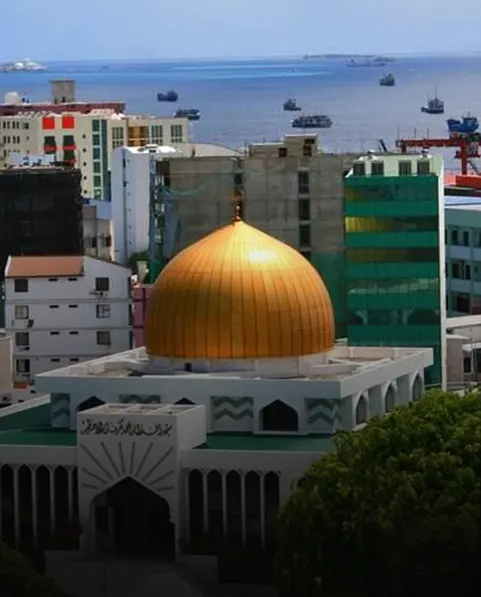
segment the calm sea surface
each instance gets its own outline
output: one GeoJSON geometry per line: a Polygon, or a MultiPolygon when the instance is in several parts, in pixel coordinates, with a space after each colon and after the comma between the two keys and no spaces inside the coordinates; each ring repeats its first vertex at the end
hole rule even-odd
{"type": "MultiPolygon", "coordinates": [[[[84,63],[51,63],[46,73],[0,73],[0,95],[15,89],[36,101],[49,98],[49,81],[53,78],[74,78],[77,82],[77,95],[80,100],[125,100],[129,112],[169,116],[175,108],[197,108],[201,110],[201,120],[191,125],[194,141],[214,142],[236,148],[250,142],[276,140],[284,133],[293,132],[290,126],[292,114],[282,111],[282,104],[288,97],[295,97],[305,113],[323,112],[334,120],[334,127],[319,132],[322,147],[330,151],[376,149],[380,137],[391,148],[398,136],[447,136],[446,117],[458,117],[468,112],[481,117],[481,56],[436,58],[400,58],[384,67],[348,68],[344,60],[305,60],[297,59],[242,61],[208,61],[84,63]],[[431,116],[420,113],[420,106],[436,91],[445,102],[447,113],[443,116],[431,116]],[[173,88],[180,94],[178,104],[157,103],[155,93],[173,88]],[[392,88],[379,87],[379,77],[391,71],[396,76],[396,86],[392,88]]],[[[454,164],[451,150],[446,155],[449,167],[454,164]]]]}

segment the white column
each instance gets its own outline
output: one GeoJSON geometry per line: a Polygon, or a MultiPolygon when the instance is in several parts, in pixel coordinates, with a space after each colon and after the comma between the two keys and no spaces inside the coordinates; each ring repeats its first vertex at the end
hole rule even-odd
{"type": "Polygon", "coordinates": [[[55,472],[55,467],[50,465],[49,470],[49,478],[50,500],[50,523],[52,536],[55,531],[55,514],[56,510],[55,497],[55,480],[54,476],[55,472]]]}
{"type": "Polygon", "coordinates": [[[209,533],[208,532],[208,477],[207,479],[208,471],[202,471],[203,478],[202,476],[203,486],[203,529],[205,534],[209,533]]]}
{"type": "Polygon", "coordinates": [[[191,469],[188,469],[185,474],[184,495],[185,504],[184,505],[185,517],[184,522],[185,526],[184,533],[184,537],[187,542],[190,541],[190,497],[189,493],[190,481],[190,477],[191,469]]]}
{"type": "Polygon", "coordinates": [[[246,479],[246,474],[244,471],[240,471],[241,495],[241,515],[242,537],[242,545],[245,546],[246,544],[246,487],[245,483],[246,479]]]}
{"type": "Polygon", "coordinates": [[[74,513],[74,495],[73,472],[73,468],[69,466],[70,467],[66,467],[68,478],[68,515],[69,521],[73,521],[74,513]]]}
{"type": "Polygon", "coordinates": [[[259,473],[260,491],[260,522],[261,540],[261,544],[264,549],[266,541],[265,516],[265,500],[264,473],[259,473]]]}
{"type": "Polygon", "coordinates": [[[14,511],[14,520],[15,540],[15,544],[18,548],[20,544],[20,515],[19,492],[19,466],[13,466],[13,489],[14,511]]]}
{"type": "Polygon", "coordinates": [[[226,471],[221,471],[222,477],[221,476],[222,486],[222,513],[223,529],[223,533],[226,538],[228,534],[227,521],[228,517],[227,516],[227,485],[226,481],[227,475],[226,471]]]}
{"type": "Polygon", "coordinates": [[[38,501],[37,478],[37,466],[34,465],[30,467],[31,473],[31,479],[32,501],[32,523],[33,537],[34,545],[37,546],[38,536],[38,501]]]}

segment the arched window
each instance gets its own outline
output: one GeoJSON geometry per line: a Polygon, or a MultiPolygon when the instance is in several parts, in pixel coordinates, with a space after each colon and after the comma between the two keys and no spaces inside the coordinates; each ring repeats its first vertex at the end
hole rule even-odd
{"type": "Polygon", "coordinates": [[[368,403],[366,398],[363,394],[359,399],[356,406],[356,426],[367,422],[368,418],[368,403]]]}
{"type": "Polygon", "coordinates": [[[194,405],[195,403],[185,397],[175,402],[176,405],[194,405]]]}
{"type": "Polygon", "coordinates": [[[261,429],[265,431],[296,432],[298,431],[298,416],[296,411],[291,407],[279,400],[276,400],[262,409],[260,415],[261,429]]]}
{"type": "Polygon", "coordinates": [[[413,383],[412,392],[412,399],[415,401],[419,400],[422,396],[424,392],[424,384],[420,376],[418,375],[415,379],[413,383]]]}
{"type": "Polygon", "coordinates": [[[77,407],[77,412],[80,412],[100,406],[105,404],[104,402],[95,396],[92,396],[80,403],[77,407]]]}
{"type": "Polygon", "coordinates": [[[396,405],[396,393],[392,385],[390,385],[387,390],[385,395],[384,402],[384,409],[386,413],[390,412],[396,405]]]}

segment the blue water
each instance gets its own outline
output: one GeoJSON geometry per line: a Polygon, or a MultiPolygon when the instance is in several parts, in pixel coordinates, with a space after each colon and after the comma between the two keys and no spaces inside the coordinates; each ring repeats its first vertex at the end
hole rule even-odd
{"type": "MultiPolygon", "coordinates": [[[[285,133],[294,132],[289,125],[293,115],[282,110],[282,102],[289,97],[295,97],[305,113],[321,112],[329,115],[335,123],[332,129],[319,131],[322,148],[332,151],[358,151],[377,147],[377,140],[382,137],[390,148],[399,136],[447,136],[446,117],[457,117],[468,112],[481,117],[481,55],[469,57],[400,58],[382,68],[347,68],[345,60],[308,61],[297,59],[209,62],[205,61],[85,63],[51,63],[46,73],[0,73],[0,94],[13,90],[26,94],[33,100],[45,100],[50,95],[49,82],[52,78],[74,78],[77,82],[77,95],[80,100],[125,100],[129,112],[170,116],[174,108],[199,108],[202,114],[201,121],[191,124],[194,141],[214,142],[236,148],[250,142],[275,140],[285,133]],[[431,116],[420,113],[420,107],[436,90],[446,104],[445,116],[431,116]],[[174,88],[181,97],[177,105],[156,102],[156,92],[174,88]],[[389,71],[396,76],[396,86],[392,88],[380,87],[377,80],[389,71]]],[[[452,158],[453,152],[448,150],[445,155],[452,158]]]]}

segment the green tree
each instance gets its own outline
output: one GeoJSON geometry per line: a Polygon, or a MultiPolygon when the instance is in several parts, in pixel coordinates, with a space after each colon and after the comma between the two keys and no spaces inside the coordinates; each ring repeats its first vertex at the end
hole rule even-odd
{"type": "Polygon", "coordinates": [[[145,251],[141,251],[133,253],[130,257],[128,261],[128,265],[134,274],[137,273],[137,262],[141,261],[145,261],[148,262],[149,260],[149,254],[148,250],[143,250],[145,251]]]}
{"type": "Polygon", "coordinates": [[[279,584],[285,595],[319,595],[319,585],[314,579],[321,578],[325,594],[383,596],[454,595],[463,587],[463,596],[471,595],[464,586],[476,587],[480,502],[481,398],[478,393],[461,397],[455,394],[432,391],[417,402],[397,408],[387,416],[373,419],[362,431],[337,434],[335,438],[335,450],[312,465],[280,514],[278,528],[279,547],[277,561],[279,584]]]}
{"type": "Polygon", "coordinates": [[[1,597],[68,597],[66,593],[50,579],[34,571],[27,559],[18,552],[8,547],[4,544],[0,542],[0,593],[1,597]]]}

